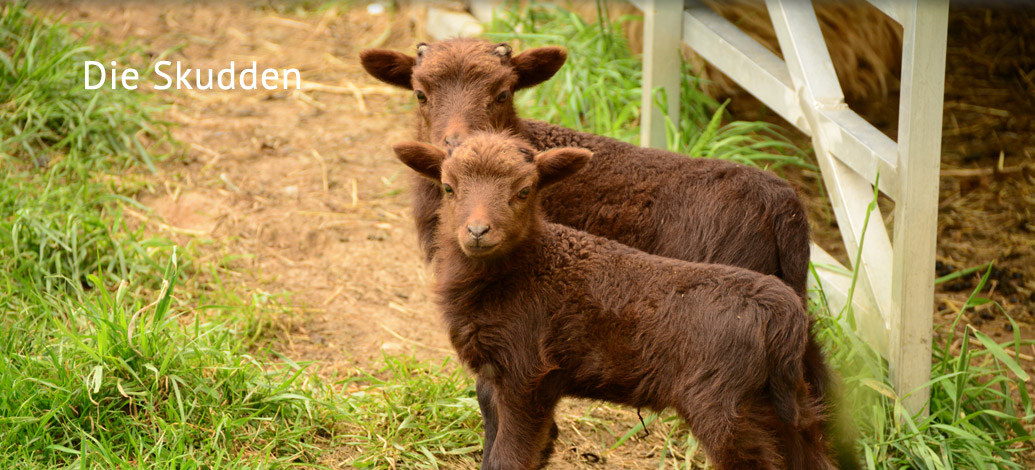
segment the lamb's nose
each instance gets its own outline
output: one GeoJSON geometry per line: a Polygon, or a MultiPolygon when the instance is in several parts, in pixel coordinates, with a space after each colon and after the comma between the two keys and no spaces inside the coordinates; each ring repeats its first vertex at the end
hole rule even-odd
{"type": "Polygon", "coordinates": [[[473,238],[478,239],[490,230],[489,226],[485,225],[468,225],[467,228],[468,231],[473,238]]]}

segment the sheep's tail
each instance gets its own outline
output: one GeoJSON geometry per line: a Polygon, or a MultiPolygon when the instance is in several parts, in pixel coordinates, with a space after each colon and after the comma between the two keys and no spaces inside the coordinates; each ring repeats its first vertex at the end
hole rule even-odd
{"type": "Polygon", "coordinates": [[[767,331],[768,364],[769,370],[768,388],[774,411],[780,423],[777,427],[788,469],[797,470],[829,470],[833,467],[826,444],[827,426],[823,398],[815,393],[809,381],[815,379],[825,381],[826,368],[819,348],[811,333],[812,323],[801,301],[788,290],[783,290],[782,301],[771,305],[772,316],[767,331]]]}
{"type": "Polygon", "coordinates": [[[804,377],[809,390],[809,394],[815,403],[823,432],[840,470],[856,470],[860,469],[856,446],[857,432],[846,407],[842,404],[839,382],[836,376],[830,374],[820,346],[812,333],[814,320],[810,317],[809,334],[804,357],[804,377]]]}
{"type": "Polygon", "coordinates": [[[766,336],[766,344],[769,373],[768,382],[771,399],[778,417],[786,423],[797,426],[802,415],[803,400],[807,394],[805,383],[805,370],[803,358],[807,349],[806,339],[810,338],[807,321],[802,321],[806,315],[802,310],[801,303],[788,292],[782,302],[774,302],[767,306],[771,313],[766,336]]]}
{"type": "MultiPolygon", "coordinates": [[[[774,227],[779,263],[779,276],[799,296],[801,307],[807,311],[807,279],[810,253],[809,240],[809,227],[805,210],[800,198],[794,196],[782,198],[783,204],[778,206],[774,218],[774,227]]],[[[825,396],[828,373],[821,349],[812,334],[813,319],[809,318],[806,344],[798,359],[791,361],[795,364],[800,364],[804,360],[804,379],[813,395],[821,399],[825,396]]]]}

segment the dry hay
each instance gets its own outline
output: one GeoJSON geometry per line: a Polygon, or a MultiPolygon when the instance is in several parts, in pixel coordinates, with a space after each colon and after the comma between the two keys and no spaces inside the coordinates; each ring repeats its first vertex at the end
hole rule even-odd
{"type": "MultiPolygon", "coordinates": [[[[875,99],[887,96],[898,89],[898,71],[900,67],[902,27],[865,1],[827,1],[816,4],[816,13],[836,71],[847,99],[853,101],[875,99]]],[[[705,4],[723,16],[776,55],[781,56],[779,44],[763,0],[704,0],[705,4]]],[[[690,48],[682,46],[683,57],[699,76],[709,82],[705,87],[706,93],[719,100],[730,97],[745,98],[751,97],[728,77],[706,62],[690,48]]],[[[638,9],[627,2],[609,1],[606,6],[608,16],[613,20],[623,16],[640,14],[638,9]]],[[[642,22],[627,22],[622,25],[631,46],[637,52],[642,50],[642,22]]],[[[597,7],[591,2],[570,1],[566,5],[589,22],[597,19],[597,7]]]]}

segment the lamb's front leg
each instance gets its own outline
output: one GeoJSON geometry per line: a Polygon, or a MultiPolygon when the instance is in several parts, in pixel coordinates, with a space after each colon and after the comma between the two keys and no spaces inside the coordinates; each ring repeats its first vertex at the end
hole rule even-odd
{"type": "Polygon", "coordinates": [[[491,451],[482,461],[482,470],[533,470],[541,467],[544,463],[544,450],[554,437],[551,431],[556,426],[553,419],[553,412],[558,398],[551,397],[546,399],[534,393],[520,398],[517,394],[501,392],[497,387],[495,401],[498,425],[491,451]]]}
{"type": "Polygon", "coordinates": [[[476,378],[476,395],[483,420],[484,428],[484,443],[482,461],[484,462],[488,460],[496,437],[498,425],[498,419],[493,397],[494,396],[492,383],[488,380],[480,376],[476,378]]]}
{"type": "MultiPolygon", "coordinates": [[[[481,377],[476,377],[476,395],[482,416],[484,428],[484,441],[482,461],[486,461],[490,454],[498,430],[498,418],[493,400],[493,386],[490,381],[481,377]]],[[[560,433],[558,427],[551,415],[549,436],[541,452],[540,464],[535,468],[540,469],[545,468],[554,450],[554,442],[560,433]]]]}

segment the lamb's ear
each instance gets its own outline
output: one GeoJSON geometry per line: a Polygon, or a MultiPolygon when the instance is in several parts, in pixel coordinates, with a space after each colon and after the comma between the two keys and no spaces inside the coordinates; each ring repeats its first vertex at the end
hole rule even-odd
{"type": "Polygon", "coordinates": [[[403,142],[393,145],[393,149],[397,157],[405,164],[419,173],[435,181],[441,181],[441,169],[442,163],[447,155],[445,152],[429,144],[418,142],[403,142]]]}
{"type": "Polygon", "coordinates": [[[545,81],[553,76],[565,62],[567,57],[566,51],[563,47],[550,46],[526,50],[511,58],[511,63],[519,77],[515,90],[534,86],[545,81]]]}
{"type": "Polygon", "coordinates": [[[577,172],[587,164],[592,156],[592,152],[584,148],[565,147],[548,150],[536,156],[534,160],[539,173],[539,187],[541,188],[557,182],[577,172]]]}
{"type": "Polygon", "coordinates": [[[385,49],[368,49],[360,52],[360,58],[363,68],[372,76],[386,83],[407,89],[412,89],[412,70],[416,63],[416,58],[399,52],[385,49]]]}

